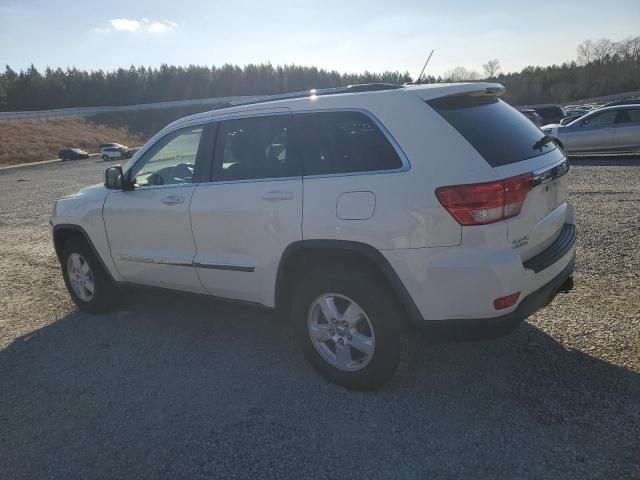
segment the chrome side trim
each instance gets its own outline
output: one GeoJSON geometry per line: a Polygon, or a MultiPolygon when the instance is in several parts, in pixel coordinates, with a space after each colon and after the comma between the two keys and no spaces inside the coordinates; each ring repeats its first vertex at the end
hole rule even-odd
{"type": "Polygon", "coordinates": [[[255,266],[230,264],[222,264],[206,262],[193,262],[174,259],[166,259],[140,256],[124,255],[120,255],[115,258],[122,261],[163,265],[180,266],[213,269],[232,271],[250,272],[254,272],[255,266]]]}
{"type": "Polygon", "coordinates": [[[192,262],[183,260],[173,259],[168,259],[148,257],[141,256],[123,255],[119,255],[115,258],[122,261],[156,264],[164,265],[183,266],[193,266],[192,262]]]}
{"type": "Polygon", "coordinates": [[[555,163],[550,166],[539,169],[533,172],[533,187],[547,183],[561,177],[567,173],[569,169],[569,164],[566,157],[555,163]]]}
{"type": "Polygon", "coordinates": [[[254,272],[255,268],[254,266],[243,265],[225,264],[220,264],[205,262],[194,262],[193,266],[197,268],[213,269],[222,270],[232,271],[249,272],[254,272]]]}

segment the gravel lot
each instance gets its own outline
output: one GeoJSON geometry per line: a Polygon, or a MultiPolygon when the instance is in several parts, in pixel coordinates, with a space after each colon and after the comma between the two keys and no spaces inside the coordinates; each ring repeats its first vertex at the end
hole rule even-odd
{"type": "Polygon", "coordinates": [[[640,479],[640,160],[573,161],[571,197],[577,208],[579,239],[576,287],[507,338],[488,342],[445,345],[421,342],[406,372],[378,393],[354,393],[326,383],[305,364],[285,323],[262,311],[187,296],[138,294],[115,315],[91,316],[75,311],[65,291],[46,225],[53,199],[100,180],[104,163],[91,160],[0,171],[0,477],[5,478],[303,478],[565,478],[640,479]]]}

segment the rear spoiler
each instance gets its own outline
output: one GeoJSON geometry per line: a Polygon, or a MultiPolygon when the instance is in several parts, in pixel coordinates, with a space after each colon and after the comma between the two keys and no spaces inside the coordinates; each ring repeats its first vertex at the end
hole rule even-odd
{"type": "Polygon", "coordinates": [[[493,96],[497,97],[506,93],[506,88],[502,85],[497,83],[481,82],[469,82],[469,83],[435,84],[408,86],[408,90],[426,101],[438,98],[454,96],[493,96]]]}

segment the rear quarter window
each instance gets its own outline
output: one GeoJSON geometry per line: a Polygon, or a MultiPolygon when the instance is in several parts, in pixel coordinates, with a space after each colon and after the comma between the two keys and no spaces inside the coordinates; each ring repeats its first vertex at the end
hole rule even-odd
{"type": "Polygon", "coordinates": [[[496,167],[518,162],[544,154],[556,148],[555,143],[551,142],[537,148],[533,146],[543,137],[543,133],[531,122],[518,111],[501,100],[492,96],[477,96],[461,95],[439,98],[427,101],[429,105],[460,133],[482,156],[492,167],[496,167]]]}
{"type": "Polygon", "coordinates": [[[352,111],[322,112],[296,113],[294,117],[303,163],[304,175],[318,175],[391,170],[400,169],[404,165],[396,150],[374,120],[362,112],[352,111]]]}

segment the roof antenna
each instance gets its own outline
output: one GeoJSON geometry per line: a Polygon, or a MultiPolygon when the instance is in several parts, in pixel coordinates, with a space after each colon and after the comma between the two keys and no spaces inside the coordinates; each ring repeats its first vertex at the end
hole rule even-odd
{"type": "Polygon", "coordinates": [[[429,62],[435,50],[433,48],[427,59],[417,79],[412,83],[417,84],[420,82],[420,81],[429,62]]]}

